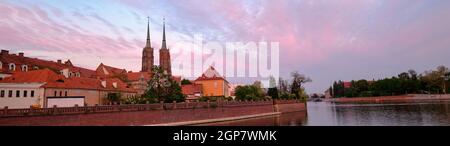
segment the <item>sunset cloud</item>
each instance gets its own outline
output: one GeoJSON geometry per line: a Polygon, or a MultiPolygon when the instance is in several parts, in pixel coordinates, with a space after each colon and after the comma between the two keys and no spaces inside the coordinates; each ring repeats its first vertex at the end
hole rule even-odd
{"type": "Polygon", "coordinates": [[[211,1],[197,0],[174,0],[162,1],[158,0],[76,1],[57,1],[39,2],[26,0],[16,1],[0,1],[0,48],[9,49],[13,52],[23,51],[27,54],[53,60],[60,59],[70,59],[76,64],[94,69],[100,62],[136,71],[140,68],[139,64],[146,33],[146,16],[150,17],[151,37],[154,48],[159,49],[161,43],[162,17],[167,19],[167,34],[169,46],[181,41],[189,40],[197,34],[203,35],[205,41],[218,41],[222,42],[237,41],[267,41],[280,43],[280,67],[282,76],[288,77],[290,72],[296,70],[311,77],[314,82],[307,85],[308,92],[320,92],[326,88],[335,80],[369,79],[387,77],[409,69],[415,69],[419,72],[441,65],[450,66],[448,55],[450,51],[450,1],[444,0],[290,0],[279,1],[265,0],[258,1],[224,0],[211,1]]]}

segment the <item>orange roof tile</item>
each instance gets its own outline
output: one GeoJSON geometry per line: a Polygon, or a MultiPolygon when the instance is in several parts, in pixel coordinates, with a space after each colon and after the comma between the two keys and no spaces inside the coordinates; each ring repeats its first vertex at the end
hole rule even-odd
{"type": "Polygon", "coordinates": [[[105,65],[102,63],[97,67],[96,72],[98,76],[104,77],[122,74],[126,74],[128,72],[124,69],[120,69],[115,67],[105,65]],[[108,74],[105,73],[105,69],[108,73],[108,74]]]}
{"type": "Polygon", "coordinates": [[[133,89],[127,86],[127,84],[116,78],[112,78],[106,79],[106,87],[103,87],[101,83],[103,80],[92,78],[78,77],[80,78],[66,78],[62,75],[56,73],[48,69],[43,69],[41,70],[36,70],[25,72],[16,72],[12,74],[12,76],[4,78],[0,83],[31,83],[33,82],[46,83],[42,86],[45,88],[53,88],[76,89],[82,89],[99,90],[110,91],[131,92],[137,92],[133,89]],[[113,85],[114,82],[118,84],[116,89],[113,85]]]}
{"type": "Polygon", "coordinates": [[[70,64],[67,64],[61,63],[45,60],[40,59],[21,56],[13,54],[6,54],[2,53],[0,59],[3,65],[2,73],[6,73],[11,72],[8,68],[9,63],[14,63],[16,67],[15,71],[12,72],[22,72],[21,69],[21,65],[26,65],[28,66],[28,70],[33,70],[34,67],[38,67],[40,69],[48,68],[52,70],[57,71],[67,68],[72,72],[80,72],[81,77],[91,77],[96,73],[92,70],[74,66],[70,64]]]}
{"type": "Polygon", "coordinates": [[[146,80],[150,80],[151,76],[150,73],[146,72],[131,72],[126,74],[129,81],[137,81],[141,79],[141,77],[143,77],[145,81],[146,80]]]}

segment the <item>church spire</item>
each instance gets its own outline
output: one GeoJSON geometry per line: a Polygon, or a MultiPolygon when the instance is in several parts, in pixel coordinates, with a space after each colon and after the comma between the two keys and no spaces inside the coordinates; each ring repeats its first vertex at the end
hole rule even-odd
{"type": "Polygon", "coordinates": [[[166,45],[166,41],[165,28],[165,18],[163,18],[163,33],[162,48],[160,49],[167,49],[166,45]]]}
{"type": "Polygon", "coordinates": [[[149,17],[147,17],[148,19],[147,35],[146,46],[144,47],[148,48],[151,48],[150,37],[149,22],[149,17]]]}

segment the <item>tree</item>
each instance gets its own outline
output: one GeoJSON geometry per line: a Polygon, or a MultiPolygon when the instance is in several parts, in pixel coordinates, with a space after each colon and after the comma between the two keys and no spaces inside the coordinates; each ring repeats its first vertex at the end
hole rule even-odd
{"type": "Polygon", "coordinates": [[[364,80],[359,80],[355,82],[353,82],[352,87],[353,88],[354,88],[356,92],[361,93],[359,92],[367,91],[369,87],[368,81],[363,79],[364,80]]]}
{"type": "Polygon", "coordinates": [[[279,93],[281,94],[285,94],[289,92],[288,89],[289,88],[288,81],[283,79],[283,78],[280,77],[279,80],[279,86],[278,90],[279,88],[279,93]]]}
{"type": "Polygon", "coordinates": [[[409,80],[410,78],[410,74],[408,73],[404,72],[398,75],[398,77],[399,79],[404,80],[409,80]]]}
{"type": "Polygon", "coordinates": [[[264,94],[261,94],[261,89],[254,85],[247,85],[243,86],[240,86],[236,87],[235,92],[236,98],[240,100],[255,100],[264,98],[264,94]]]}
{"type": "Polygon", "coordinates": [[[259,97],[263,97],[265,95],[265,91],[264,93],[262,86],[263,88],[263,83],[262,85],[261,81],[256,81],[253,83],[253,87],[254,86],[257,93],[256,95],[259,97]]]}
{"type": "Polygon", "coordinates": [[[417,80],[418,78],[416,71],[412,69],[408,70],[408,72],[412,80],[417,80]]]}
{"type": "Polygon", "coordinates": [[[448,77],[449,71],[449,70],[447,67],[443,66],[438,66],[436,70],[426,71],[423,76],[422,79],[427,84],[426,87],[428,88],[429,92],[436,91],[439,93],[439,89],[440,90],[444,93],[446,92],[445,85],[446,77],[448,77]]]}
{"type": "Polygon", "coordinates": [[[276,87],[270,88],[268,90],[268,94],[267,92],[268,96],[272,97],[272,99],[278,99],[279,98],[278,93],[278,89],[276,87]]]}
{"type": "Polygon", "coordinates": [[[328,90],[329,93],[332,98],[333,96],[333,87],[331,85],[328,90]]]}
{"type": "Polygon", "coordinates": [[[293,94],[297,97],[295,98],[300,98],[301,96],[302,84],[313,81],[311,79],[302,74],[300,74],[296,71],[295,71],[291,73],[292,79],[291,90],[291,94],[293,94]]]}
{"type": "Polygon", "coordinates": [[[172,102],[174,101],[181,102],[185,100],[185,98],[181,91],[181,87],[171,78],[171,76],[164,72],[162,68],[158,66],[154,66],[152,69],[153,71],[153,75],[151,79],[148,83],[148,87],[147,91],[144,96],[147,98],[154,98],[158,100],[156,101],[172,102]]]}
{"type": "Polygon", "coordinates": [[[107,96],[106,98],[109,102],[111,104],[116,103],[120,101],[121,94],[119,93],[109,93],[105,96],[107,96]]]}
{"type": "Polygon", "coordinates": [[[277,84],[275,78],[272,76],[270,76],[269,79],[269,88],[276,88],[277,86],[277,84]]]}
{"type": "Polygon", "coordinates": [[[184,79],[181,81],[181,85],[187,85],[192,84],[190,80],[184,79]]]}
{"type": "Polygon", "coordinates": [[[343,97],[345,92],[344,90],[345,88],[344,89],[344,85],[343,81],[339,80],[338,82],[335,81],[333,85],[333,96],[336,98],[343,97]]]}

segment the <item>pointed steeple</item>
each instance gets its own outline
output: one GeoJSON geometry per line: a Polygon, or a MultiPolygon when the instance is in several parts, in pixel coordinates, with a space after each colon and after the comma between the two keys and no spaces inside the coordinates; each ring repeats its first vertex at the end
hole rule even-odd
{"type": "Polygon", "coordinates": [[[165,18],[163,18],[163,36],[162,45],[161,49],[167,49],[166,45],[166,41],[165,28],[165,18]]]}
{"type": "Polygon", "coordinates": [[[148,48],[151,48],[150,37],[149,22],[149,17],[146,18],[148,18],[148,22],[147,35],[146,46],[144,47],[148,48]]]}

